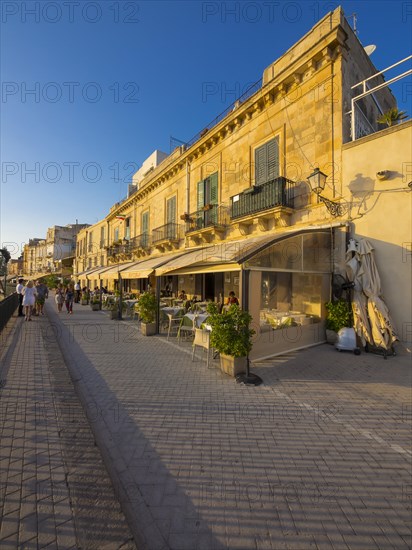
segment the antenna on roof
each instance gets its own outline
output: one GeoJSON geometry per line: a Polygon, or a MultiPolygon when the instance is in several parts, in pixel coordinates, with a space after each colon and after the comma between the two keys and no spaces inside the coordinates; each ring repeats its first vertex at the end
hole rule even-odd
{"type": "Polygon", "coordinates": [[[355,35],[358,36],[357,23],[357,15],[358,14],[354,13],[349,16],[353,18],[353,30],[355,35]]]}

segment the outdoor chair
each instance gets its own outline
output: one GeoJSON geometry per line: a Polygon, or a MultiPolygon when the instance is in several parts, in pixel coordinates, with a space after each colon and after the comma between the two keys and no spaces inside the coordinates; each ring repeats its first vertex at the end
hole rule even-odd
{"type": "Polygon", "coordinates": [[[138,304],[137,303],[133,305],[133,308],[131,314],[131,319],[133,320],[137,318],[138,322],[140,320],[140,316],[138,308],[138,304]]]}
{"type": "Polygon", "coordinates": [[[167,339],[168,341],[171,333],[173,333],[176,329],[176,334],[177,334],[181,323],[183,314],[183,310],[182,309],[179,313],[175,314],[175,315],[171,313],[167,313],[167,316],[169,320],[167,339]]]}
{"type": "Polygon", "coordinates": [[[193,319],[191,319],[185,316],[182,317],[181,323],[179,327],[177,335],[179,343],[181,338],[182,334],[189,334],[190,336],[194,335],[196,326],[197,317],[195,314],[193,319]]]}
{"type": "Polygon", "coordinates": [[[207,368],[209,367],[210,345],[210,331],[202,329],[195,328],[195,335],[193,345],[192,362],[194,359],[196,350],[196,346],[203,348],[207,351],[207,368]]]}

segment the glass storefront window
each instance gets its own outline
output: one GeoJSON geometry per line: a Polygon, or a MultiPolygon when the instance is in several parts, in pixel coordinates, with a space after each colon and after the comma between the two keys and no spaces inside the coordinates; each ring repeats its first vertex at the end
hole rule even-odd
{"type": "Polygon", "coordinates": [[[318,232],[309,232],[283,239],[275,243],[262,251],[258,253],[245,263],[246,268],[269,268],[278,270],[307,272],[308,271],[331,272],[331,236],[330,232],[316,231],[318,232]]]}
{"type": "Polygon", "coordinates": [[[268,271],[261,271],[260,321],[261,330],[280,329],[300,325],[307,325],[320,322],[322,315],[322,307],[328,296],[329,275],[325,274],[301,273],[288,273],[268,271]]]}

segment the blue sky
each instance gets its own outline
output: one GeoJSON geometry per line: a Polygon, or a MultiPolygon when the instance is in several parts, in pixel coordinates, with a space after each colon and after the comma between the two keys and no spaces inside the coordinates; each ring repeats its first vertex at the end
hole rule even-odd
{"type": "MultiPolygon", "coordinates": [[[[111,205],[125,196],[131,175],[154,149],[170,152],[170,135],[186,142],[237,98],[249,84],[259,79],[265,67],[279,57],[314,25],[324,14],[338,6],[338,2],[226,1],[78,1],[74,2],[8,1],[1,2],[1,74],[2,86],[1,109],[1,217],[0,240],[17,256],[22,243],[33,237],[44,237],[48,227],[76,222],[94,223],[105,216],[111,205]]],[[[409,55],[412,43],[412,2],[342,1],[346,16],[356,13],[359,37],[363,45],[377,44],[372,60],[380,70],[409,55]]],[[[411,79],[408,84],[394,86],[400,108],[411,112],[411,79]]]]}

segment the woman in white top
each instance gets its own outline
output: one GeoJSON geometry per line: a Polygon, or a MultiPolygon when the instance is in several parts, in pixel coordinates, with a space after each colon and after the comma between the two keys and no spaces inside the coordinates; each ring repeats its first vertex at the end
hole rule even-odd
{"type": "Polygon", "coordinates": [[[36,289],[34,286],[33,281],[28,281],[22,292],[23,294],[23,301],[22,305],[24,306],[25,310],[25,321],[31,321],[32,307],[35,305],[36,289]]]}

